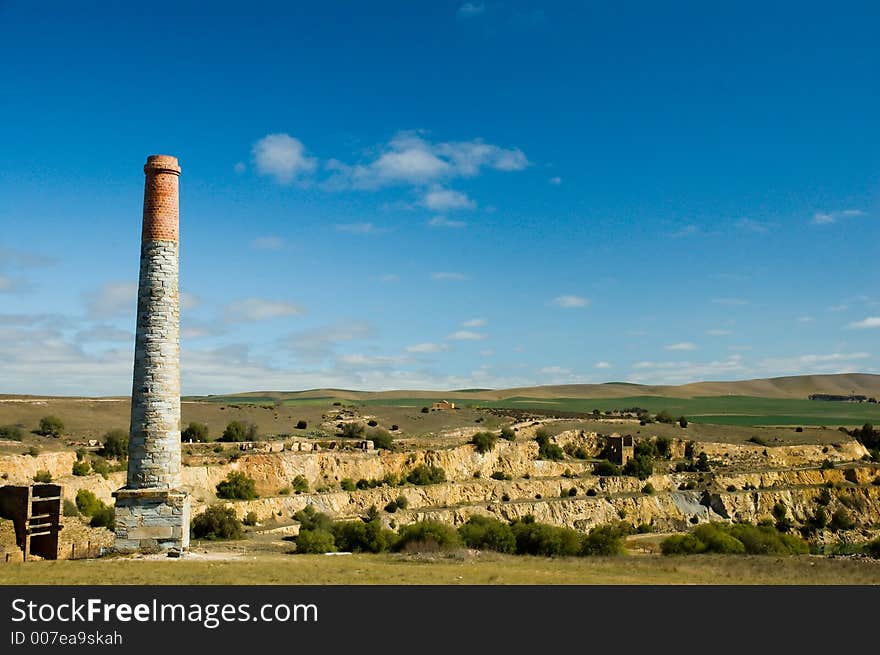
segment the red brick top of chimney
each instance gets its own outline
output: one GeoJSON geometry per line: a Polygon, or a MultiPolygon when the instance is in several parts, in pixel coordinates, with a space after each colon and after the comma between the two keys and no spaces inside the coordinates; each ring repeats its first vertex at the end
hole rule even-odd
{"type": "Polygon", "coordinates": [[[144,195],[142,241],[178,241],[179,202],[178,197],[178,178],[181,170],[176,157],[165,155],[153,155],[148,157],[144,170],[146,177],[144,195]]]}

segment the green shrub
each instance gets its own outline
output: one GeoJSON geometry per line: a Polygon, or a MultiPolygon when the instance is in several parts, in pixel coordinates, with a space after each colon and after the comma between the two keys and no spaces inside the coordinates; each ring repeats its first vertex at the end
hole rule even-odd
{"type": "Polygon", "coordinates": [[[572,529],[549,525],[523,519],[515,522],[511,525],[516,541],[516,554],[523,554],[547,556],[574,556],[582,553],[582,534],[572,529]]]}
{"type": "Polygon", "coordinates": [[[503,502],[507,502],[510,501],[510,496],[509,494],[505,492],[502,496],[501,499],[503,502]]]}
{"type": "Polygon", "coordinates": [[[40,470],[33,476],[33,480],[38,483],[49,483],[52,481],[52,477],[51,473],[47,470],[40,470]]]}
{"type": "Polygon", "coordinates": [[[512,480],[512,476],[501,471],[494,471],[490,476],[492,479],[500,481],[508,480],[512,480]]]}
{"type": "Polygon", "coordinates": [[[442,523],[431,521],[423,521],[405,526],[400,529],[397,541],[394,545],[395,550],[400,551],[449,549],[461,546],[461,539],[457,531],[452,527],[442,523]]]}
{"type": "Polygon", "coordinates": [[[591,488],[586,491],[586,496],[591,497],[593,497],[597,495],[597,493],[595,489],[591,488]]]}
{"type": "Polygon", "coordinates": [[[710,523],[698,526],[686,535],[674,535],[661,542],[661,551],[666,555],[711,553],[734,554],[760,554],[791,555],[809,552],[807,543],[795,536],[779,533],[771,523],[757,526],[741,523],[730,525],[719,523],[710,523]]]}
{"type": "Polygon", "coordinates": [[[209,429],[206,423],[190,422],[186,428],[181,433],[181,440],[187,442],[207,442],[209,439],[209,429]]]}
{"type": "Polygon", "coordinates": [[[459,527],[458,532],[465,544],[472,549],[491,550],[504,553],[513,553],[516,549],[516,540],[511,526],[496,519],[477,515],[470,518],[466,523],[459,527]]]}
{"type": "Polygon", "coordinates": [[[421,408],[421,413],[425,413],[425,414],[429,413],[430,409],[426,406],[421,408]]]}
{"type": "Polygon", "coordinates": [[[238,442],[253,441],[257,439],[257,427],[253,424],[246,424],[237,420],[232,420],[227,425],[218,441],[225,442],[238,442]]]}
{"type": "Polygon", "coordinates": [[[355,439],[361,439],[364,437],[365,427],[361,422],[351,422],[349,423],[344,423],[339,434],[342,438],[355,439]]]}
{"type": "Polygon", "coordinates": [[[602,476],[617,476],[621,474],[620,467],[607,460],[602,460],[593,464],[593,475],[602,476]]]}
{"type": "Polygon", "coordinates": [[[645,455],[636,455],[627,461],[622,470],[623,475],[636,477],[641,480],[645,480],[653,474],[653,458],[645,455]]]}
{"type": "Polygon", "coordinates": [[[557,445],[550,442],[550,432],[545,428],[541,428],[536,433],[535,439],[539,445],[539,449],[538,458],[547,460],[556,461],[564,459],[564,451],[557,445]]]}
{"type": "Polygon", "coordinates": [[[337,550],[347,552],[364,552],[379,553],[387,550],[395,543],[396,535],[391,531],[383,528],[379,519],[376,518],[368,521],[338,521],[333,523],[331,530],[337,550]]]}
{"type": "Polygon", "coordinates": [[[191,529],[194,538],[213,540],[220,539],[240,539],[243,535],[242,524],[238,519],[233,509],[219,504],[209,506],[192,520],[191,529]]]}
{"type": "Polygon", "coordinates": [[[880,537],[864,544],[863,548],[863,552],[876,559],[880,559],[880,537]]]}
{"type": "Polygon", "coordinates": [[[655,489],[652,484],[649,482],[644,485],[641,492],[650,495],[654,493],[655,489]]]}
{"type": "Polygon", "coordinates": [[[340,481],[341,490],[346,491],[355,491],[357,487],[355,483],[351,478],[345,478],[340,481]]]}
{"type": "Polygon", "coordinates": [[[39,427],[36,433],[42,436],[60,437],[64,429],[64,424],[62,420],[55,416],[49,415],[40,419],[39,423],[39,427]]]}
{"type": "Polygon", "coordinates": [[[688,421],[686,417],[682,416],[678,418],[678,423],[681,428],[687,428],[688,426],[688,421]]]}
{"type": "Polygon", "coordinates": [[[662,410],[655,415],[655,420],[660,423],[669,424],[673,424],[677,421],[667,410],[662,410]]]}
{"type": "Polygon", "coordinates": [[[493,432],[478,432],[474,434],[469,443],[475,446],[475,451],[481,454],[492,451],[497,443],[498,438],[493,432]]]}
{"type": "Polygon", "coordinates": [[[278,495],[289,495],[291,492],[291,488],[288,486],[284,487],[283,487],[278,490],[278,495]]]}
{"type": "Polygon", "coordinates": [[[563,450],[565,454],[575,459],[589,459],[590,455],[586,449],[581,446],[577,446],[573,443],[569,443],[564,446],[563,450]]]}
{"type": "Polygon", "coordinates": [[[609,525],[594,526],[585,537],[584,536],[580,554],[586,556],[611,556],[623,554],[624,550],[621,531],[617,527],[609,525]]]}
{"type": "Polygon", "coordinates": [[[300,522],[300,531],[307,530],[319,530],[330,531],[333,523],[329,516],[323,513],[317,511],[310,505],[292,515],[294,519],[300,522]]]}
{"type": "Polygon", "coordinates": [[[298,494],[303,493],[309,493],[309,485],[307,479],[302,475],[296,475],[292,481],[292,487],[294,492],[298,494]]]}
{"type": "Polygon", "coordinates": [[[242,521],[243,525],[248,526],[256,526],[259,522],[257,514],[253,510],[247,513],[242,521]]]}
{"type": "Polygon", "coordinates": [[[655,441],[654,445],[658,456],[668,459],[671,457],[672,451],[672,441],[668,438],[662,437],[658,437],[655,441]]]}
{"type": "Polygon", "coordinates": [[[408,501],[406,497],[400,494],[395,501],[398,509],[406,509],[408,506],[408,501]]]}
{"type": "Polygon", "coordinates": [[[574,497],[576,496],[578,492],[577,488],[573,487],[566,492],[563,492],[563,496],[574,497]]]}
{"type": "Polygon", "coordinates": [[[441,483],[446,481],[445,471],[441,467],[435,466],[431,466],[424,464],[420,464],[413,469],[407,476],[407,481],[415,485],[425,485],[441,483]]]}
{"type": "Polygon", "coordinates": [[[24,435],[23,431],[20,427],[12,425],[9,425],[0,427],[0,439],[18,441],[22,441],[24,435]]]}
{"type": "Polygon", "coordinates": [[[66,517],[74,517],[79,516],[80,513],[75,502],[68,499],[64,499],[63,504],[63,515],[66,517]]]}
{"type": "Polygon", "coordinates": [[[855,523],[847,510],[842,507],[836,510],[832,515],[829,524],[829,528],[834,532],[851,530],[855,527],[855,523]]]}
{"type": "Polygon", "coordinates": [[[72,474],[75,476],[86,476],[90,473],[91,469],[91,465],[88,461],[82,460],[84,461],[75,461],[72,466],[72,474]]]}
{"type": "Polygon", "coordinates": [[[746,441],[762,446],[769,446],[768,442],[764,439],[758,436],[752,436],[746,441]]]}
{"type": "Polygon", "coordinates": [[[516,437],[515,430],[510,426],[504,426],[501,430],[500,437],[508,441],[515,441],[516,437]]]}
{"type": "Polygon", "coordinates": [[[115,529],[115,510],[113,507],[103,506],[95,511],[90,520],[89,526],[93,528],[97,528],[101,527],[106,528],[111,531],[115,529]]]}
{"type": "Polygon", "coordinates": [[[101,458],[94,458],[91,462],[92,470],[97,474],[101,475],[104,479],[108,479],[109,474],[111,471],[111,467],[109,463],[105,460],[101,458]]]}
{"type": "Polygon", "coordinates": [[[255,488],[255,481],[244,473],[233,471],[227,475],[226,479],[216,485],[216,494],[218,498],[234,500],[250,500],[258,498],[255,488]]]}
{"type": "Polygon", "coordinates": [[[304,430],[307,429],[308,425],[307,421],[303,420],[298,420],[296,424],[296,429],[304,430]]]}
{"type": "Polygon", "coordinates": [[[376,449],[393,450],[393,438],[389,431],[382,428],[378,428],[370,431],[367,435],[367,439],[372,441],[376,449]]]}
{"type": "Polygon", "coordinates": [[[820,465],[821,470],[827,470],[834,469],[834,463],[829,460],[827,458],[822,461],[821,466],[820,465]]]}
{"type": "Polygon", "coordinates": [[[77,493],[75,499],[76,506],[80,513],[86,516],[91,516],[97,511],[104,506],[104,503],[98,499],[94,493],[86,489],[80,489],[77,493]]]}

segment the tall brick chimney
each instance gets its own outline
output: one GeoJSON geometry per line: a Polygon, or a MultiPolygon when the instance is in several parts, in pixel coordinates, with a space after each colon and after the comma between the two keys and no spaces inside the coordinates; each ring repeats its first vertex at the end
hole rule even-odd
{"type": "Polygon", "coordinates": [[[181,488],[179,325],[178,261],[179,257],[179,210],[178,183],[181,170],[175,157],[153,154],[144,166],[145,180],[131,413],[128,469],[126,487],[116,492],[116,548],[123,551],[186,548],[189,542],[189,516],[190,498],[181,488]]]}

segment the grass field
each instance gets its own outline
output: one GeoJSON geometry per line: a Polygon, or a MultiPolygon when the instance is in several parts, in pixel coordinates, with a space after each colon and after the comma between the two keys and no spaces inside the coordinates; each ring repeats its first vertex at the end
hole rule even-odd
{"type": "Polygon", "coordinates": [[[0,584],[169,584],[202,585],[309,584],[322,585],[345,584],[658,584],[748,584],[768,585],[791,584],[845,584],[880,585],[880,561],[848,558],[698,555],[681,557],[637,556],[610,558],[544,558],[486,554],[475,556],[420,558],[402,555],[294,556],[272,555],[213,560],[188,558],[180,559],[136,560],[116,558],[72,561],[41,561],[0,566],[0,584]]]}

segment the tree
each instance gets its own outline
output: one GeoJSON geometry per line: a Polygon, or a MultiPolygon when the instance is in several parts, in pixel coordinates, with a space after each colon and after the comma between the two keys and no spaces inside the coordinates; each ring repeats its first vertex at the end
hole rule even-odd
{"type": "Polygon", "coordinates": [[[474,434],[470,442],[471,444],[475,446],[476,451],[481,454],[492,451],[497,443],[497,436],[491,432],[479,432],[474,434]]]}
{"type": "Polygon", "coordinates": [[[682,428],[687,428],[688,426],[688,421],[686,417],[682,416],[680,416],[678,420],[679,426],[682,428]]]}
{"type": "Polygon", "coordinates": [[[0,439],[19,441],[23,440],[23,432],[20,427],[12,425],[0,427],[0,439]]]}
{"type": "Polygon", "coordinates": [[[514,553],[516,548],[516,539],[509,524],[503,523],[496,519],[483,516],[475,515],[458,529],[459,534],[466,545],[471,548],[489,550],[505,553],[514,553]]]}
{"type": "Polygon", "coordinates": [[[390,433],[386,430],[382,428],[377,428],[372,430],[367,434],[367,438],[373,442],[375,448],[379,449],[392,450],[393,448],[393,439],[390,433]]]}
{"type": "Polygon", "coordinates": [[[61,419],[55,416],[49,415],[40,419],[39,428],[36,433],[42,436],[51,436],[56,438],[60,437],[64,429],[64,425],[61,419]]]}
{"type": "Polygon", "coordinates": [[[77,508],[81,514],[91,517],[96,512],[106,505],[98,499],[94,493],[86,489],[81,489],[76,493],[75,502],[77,508]]]}
{"type": "Polygon", "coordinates": [[[425,485],[441,483],[446,481],[445,471],[440,467],[421,464],[413,469],[407,476],[407,481],[415,485],[425,485]]]}
{"type": "Polygon", "coordinates": [[[207,442],[209,439],[209,429],[206,423],[190,422],[188,426],[182,431],[181,436],[182,441],[190,442],[207,442]]]}
{"type": "Polygon", "coordinates": [[[246,440],[247,431],[247,427],[242,421],[234,420],[227,424],[222,435],[217,441],[230,442],[242,442],[246,440]]]}
{"type": "Polygon", "coordinates": [[[40,470],[33,476],[33,480],[38,483],[49,483],[52,481],[52,477],[51,473],[47,470],[40,470]]]}
{"type": "Polygon", "coordinates": [[[656,414],[655,419],[658,422],[666,424],[671,424],[675,423],[675,419],[667,410],[662,410],[656,414]]]}
{"type": "Polygon", "coordinates": [[[343,424],[340,433],[341,438],[358,439],[363,439],[365,431],[365,426],[359,422],[351,422],[343,424]]]}
{"type": "Polygon", "coordinates": [[[216,493],[218,498],[236,500],[250,500],[258,498],[255,488],[255,481],[244,473],[233,471],[227,475],[226,479],[220,482],[216,486],[216,493]]]}
{"type": "Polygon", "coordinates": [[[121,429],[113,429],[104,434],[104,441],[102,447],[98,452],[101,456],[119,459],[124,459],[128,457],[129,437],[128,433],[121,429]]]}
{"type": "Polygon", "coordinates": [[[308,424],[307,421],[303,420],[298,420],[296,425],[296,429],[304,430],[307,429],[308,424]]]}
{"type": "Polygon", "coordinates": [[[309,485],[308,482],[304,476],[300,474],[294,477],[292,481],[292,485],[294,492],[298,494],[303,493],[308,493],[309,489],[309,485]]]}

